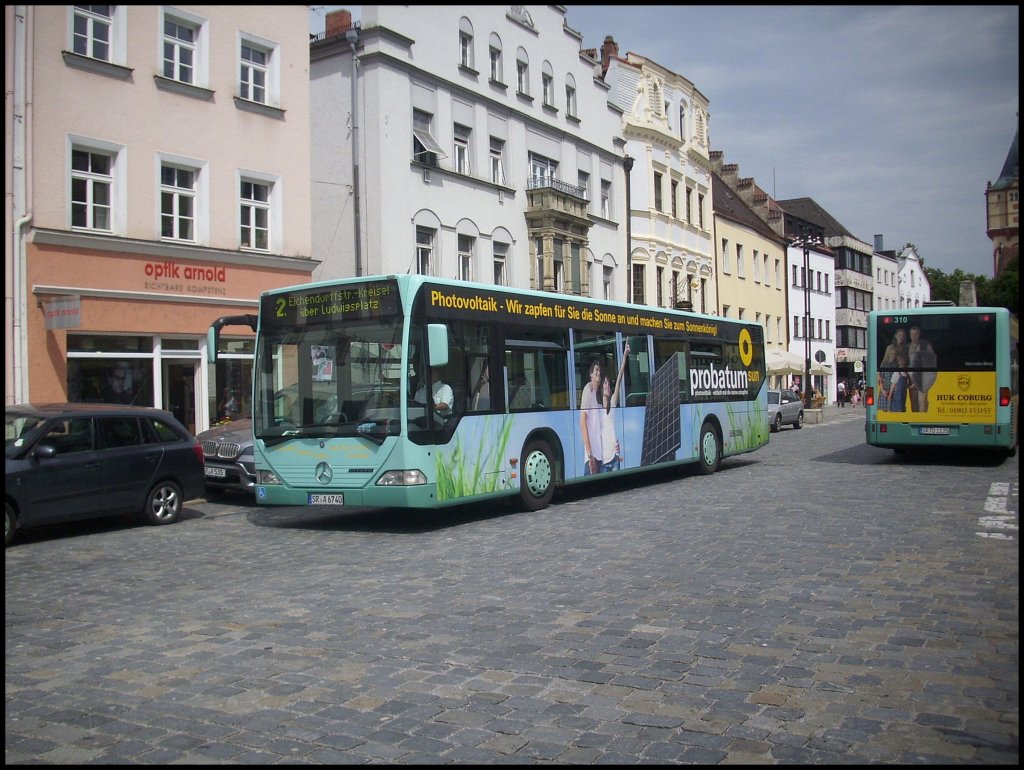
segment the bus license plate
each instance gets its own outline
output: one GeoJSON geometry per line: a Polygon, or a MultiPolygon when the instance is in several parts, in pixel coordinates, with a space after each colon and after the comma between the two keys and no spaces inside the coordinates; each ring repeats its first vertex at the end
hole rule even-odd
{"type": "Polygon", "coordinates": [[[205,468],[205,476],[209,477],[218,478],[226,478],[226,470],[222,468],[219,468],[207,466],[205,468]]]}
{"type": "Polygon", "coordinates": [[[920,435],[949,435],[950,431],[948,427],[942,427],[924,426],[919,429],[920,435]]]}
{"type": "Polygon", "coordinates": [[[319,494],[307,493],[307,505],[344,505],[344,498],[343,494],[319,494]]]}

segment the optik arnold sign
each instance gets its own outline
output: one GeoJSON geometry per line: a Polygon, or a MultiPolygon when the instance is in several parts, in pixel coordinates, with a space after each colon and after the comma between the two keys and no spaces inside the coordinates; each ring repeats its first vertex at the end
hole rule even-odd
{"type": "Polygon", "coordinates": [[[147,262],[144,266],[144,287],[149,290],[172,293],[184,293],[200,295],[226,296],[225,284],[227,277],[226,266],[209,266],[185,264],[169,260],[161,263],[147,262]]]}

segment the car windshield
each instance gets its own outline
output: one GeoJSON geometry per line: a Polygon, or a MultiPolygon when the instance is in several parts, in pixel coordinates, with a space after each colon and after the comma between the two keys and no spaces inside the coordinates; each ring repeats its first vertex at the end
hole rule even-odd
{"type": "Polygon", "coordinates": [[[6,411],[5,416],[5,449],[12,447],[19,448],[23,446],[26,435],[43,422],[44,418],[37,415],[28,414],[21,412],[14,412],[6,411]]]}

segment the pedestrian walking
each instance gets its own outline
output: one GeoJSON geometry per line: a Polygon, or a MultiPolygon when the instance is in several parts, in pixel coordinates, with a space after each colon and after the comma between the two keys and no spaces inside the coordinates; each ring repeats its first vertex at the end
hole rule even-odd
{"type": "Polygon", "coordinates": [[[846,386],[845,381],[840,381],[837,386],[837,400],[840,407],[845,407],[846,403],[846,386]]]}

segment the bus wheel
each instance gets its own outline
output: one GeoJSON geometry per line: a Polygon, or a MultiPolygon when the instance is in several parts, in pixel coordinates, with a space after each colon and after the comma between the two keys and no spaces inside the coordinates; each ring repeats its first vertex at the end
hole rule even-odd
{"type": "Polygon", "coordinates": [[[538,440],[529,443],[523,450],[520,467],[520,499],[527,510],[534,511],[545,508],[553,497],[555,482],[555,470],[552,451],[546,442],[538,440]]]}
{"type": "Polygon", "coordinates": [[[702,474],[712,474],[717,470],[721,459],[721,448],[717,432],[710,422],[705,422],[701,428],[699,447],[699,467],[702,474]]]}

